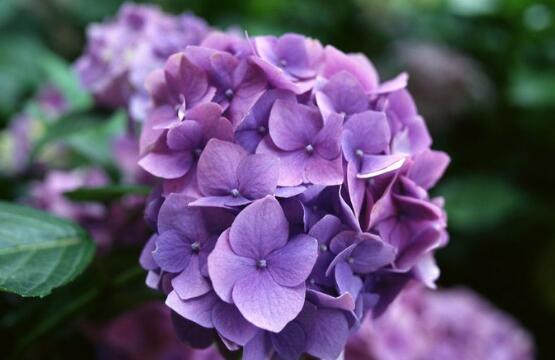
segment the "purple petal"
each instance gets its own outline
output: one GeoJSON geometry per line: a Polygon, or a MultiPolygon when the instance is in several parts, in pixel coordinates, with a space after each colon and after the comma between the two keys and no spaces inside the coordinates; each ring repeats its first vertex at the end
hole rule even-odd
{"type": "Polygon", "coordinates": [[[317,153],[322,157],[328,160],[335,159],[340,153],[340,142],[343,120],[341,116],[336,114],[332,114],[327,118],[323,128],[317,134],[314,141],[314,146],[317,153]]]}
{"type": "Polygon", "coordinates": [[[385,243],[375,236],[368,234],[363,234],[362,239],[357,245],[351,255],[352,260],[349,262],[354,271],[358,273],[365,274],[376,271],[385,266],[392,263],[396,255],[396,250],[390,245],[385,243]]]}
{"type": "Polygon", "coordinates": [[[268,256],[267,261],[268,270],[274,279],[279,285],[286,286],[295,286],[304,282],[310,274],[314,265],[318,254],[317,245],[317,241],[313,237],[303,234],[299,234],[293,238],[282,248],[275,251],[268,256]]]}
{"type": "Polygon", "coordinates": [[[338,297],[334,297],[322,292],[310,289],[307,289],[307,295],[308,299],[315,304],[322,307],[337,309],[348,311],[353,311],[355,308],[355,303],[352,296],[347,293],[342,294],[338,297]]]}
{"type": "Polygon", "coordinates": [[[213,251],[208,257],[208,271],[215,291],[222,300],[231,303],[232,301],[232,291],[237,281],[248,276],[252,273],[257,271],[254,260],[236,255],[231,248],[229,242],[229,230],[226,230],[219,238],[213,251]]]}
{"type": "Polygon", "coordinates": [[[342,144],[345,157],[350,163],[356,161],[360,158],[356,151],[360,151],[364,154],[378,154],[384,151],[388,148],[391,138],[391,134],[385,113],[373,111],[367,111],[351,116],[345,125],[342,144]]]}
{"type": "Polygon", "coordinates": [[[257,335],[248,343],[244,347],[242,360],[253,360],[268,359],[272,357],[273,347],[267,333],[263,331],[259,331],[257,335]]]}
{"type": "Polygon", "coordinates": [[[164,137],[161,137],[152,150],[140,159],[139,164],[143,169],[155,176],[167,179],[174,179],[185,175],[189,170],[193,164],[193,158],[190,152],[173,152],[168,148],[164,137]]]}
{"type": "Polygon", "coordinates": [[[349,293],[353,298],[357,298],[361,290],[363,285],[362,281],[359,276],[354,275],[352,270],[350,266],[344,261],[338,262],[335,267],[335,278],[337,286],[337,289],[340,294],[349,293]]]}
{"type": "Polygon", "coordinates": [[[237,168],[240,162],[247,154],[241,147],[235,144],[215,139],[211,139],[206,146],[198,161],[197,176],[200,190],[205,195],[229,195],[231,190],[238,188],[237,175],[237,168]]]}
{"type": "Polygon", "coordinates": [[[186,150],[191,151],[201,147],[202,135],[202,127],[195,121],[187,120],[182,122],[168,131],[167,139],[167,143],[169,148],[175,151],[181,151],[186,150]]]}
{"type": "Polygon", "coordinates": [[[338,113],[355,114],[367,110],[369,103],[369,97],[365,94],[364,90],[358,80],[353,75],[348,72],[343,70],[333,75],[323,88],[322,91],[331,101],[333,103],[334,111],[338,113]]]}
{"type": "Polygon", "coordinates": [[[402,155],[364,155],[361,161],[360,171],[357,175],[358,178],[370,178],[374,177],[390,172],[394,171],[402,167],[406,160],[406,156],[402,155]]]}
{"type": "Polygon", "coordinates": [[[178,53],[173,55],[167,60],[164,71],[167,86],[170,92],[173,96],[173,100],[177,103],[180,102],[178,95],[183,95],[188,103],[186,108],[193,108],[202,98],[207,92],[208,88],[208,84],[205,72],[200,68],[189,61],[183,53],[178,53]]]}
{"type": "Polygon", "coordinates": [[[157,235],[152,235],[147,242],[141,252],[139,261],[141,266],[146,270],[155,270],[159,268],[158,264],[156,262],[153,257],[152,253],[155,248],[155,242],[157,238],[157,235]]]}
{"type": "Polygon", "coordinates": [[[279,186],[288,187],[300,186],[304,180],[304,174],[306,163],[309,158],[308,154],[302,150],[299,151],[283,152],[276,148],[271,142],[270,138],[268,136],[260,142],[257,148],[257,153],[268,154],[279,157],[280,161],[280,168],[278,184],[279,186]]]}
{"type": "Polygon", "coordinates": [[[212,311],[214,307],[219,301],[214,292],[210,292],[202,296],[185,301],[180,299],[178,295],[174,290],[168,296],[165,304],[178,314],[186,319],[194,322],[197,324],[207,328],[213,328],[212,315],[212,311]]]}
{"type": "Polygon", "coordinates": [[[212,316],[214,326],[221,335],[237,344],[243,346],[253,339],[253,337],[257,334],[258,330],[256,327],[251,324],[245,319],[234,305],[228,304],[220,301],[213,309],[212,316]]]}
{"type": "Polygon", "coordinates": [[[186,196],[178,194],[169,194],[161,207],[158,216],[158,229],[159,233],[174,230],[180,234],[183,238],[188,239],[191,243],[195,241],[203,241],[208,238],[207,232],[202,214],[200,210],[188,206],[190,198],[186,196]]]}
{"type": "Polygon", "coordinates": [[[283,210],[277,200],[273,197],[268,196],[262,199],[257,200],[245,208],[236,218],[230,229],[229,240],[232,249],[238,255],[248,257],[252,259],[265,259],[272,251],[282,248],[287,242],[289,231],[289,226],[283,210]]]}
{"type": "Polygon", "coordinates": [[[378,88],[374,94],[384,94],[394,92],[403,89],[407,88],[408,78],[409,78],[408,74],[403,72],[394,78],[390,80],[384,82],[380,84],[378,88]]]}
{"type": "Polygon", "coordinates": [[[279,99],[274,102],[269,119],[269,130],[272,140],[276,146],[283,150],[290,151],[303,148],[314,141],[315,137],[322,126],[322,120],[318,111],[310,107],[293,102],[289,102],[279,99]]]}
{"type": "Polygon", "coordinates": [[[407,174],[408,177],[424,189],[429,189],[434,186],[445,171],[450,161],[449,157],[446,153],[438,151],[428,150],[418,155],[415,159],[407,174]]]}
{"type": "Polygon", "coordinates": [[[161,269],[168,272],[177,273],[183,271],[189,264],[192,254],[191,244],[187,239],[183,239],[179,233],[173,230],[162,232],[156,239],[156,247],[152,254],[154,259],[161,269]]]}
{"type": "Polygon", "coordinates": [[[361,84],[365,91],[371,91],[377,89],[378,85],[378,74],[374,67],[364,55],[358,54],[345,54],[332,46],[328,45],[325,49],[325,65],[322,71],[322,75],[328,79],[332,77],[333,75],[342,71],[346,71],[353,75],[361,84]]]}
{"type": "Polygon", "coordinates": [[[237,173],[239,189],[240,194],[250,199],[257,199],[274,193],[276,189],[279,176],[279,159],[274,156],[263,154],[256,154],[245,157],[240,163],[237,169],[237,173]]]}
{"type": "Polygon", "coordinates": [[[324,185],[328,186],[339,185],[343,183],[343,169],[341,156],[339,156],[333,160],[328,160],[314,156],[310,156],[307,161],[305,172],[305,176],[308,181],[309,182],[315,185],[324,185]]]}
{"type": "Polygon", "coordinates": [[[309,235],[317,239],[318,243],[321,245],[328,245],[329,241],[341,230],[342,226],[340,219],[333,215],[326,215],[316,223],[310,228],[309,235]]]}
{"type": "Polygon", "coordinates": [[[277,334],[271,334],[271,341],[280,359],[287,360],[295,360],[300,359],[302,354],[305,350],[306,346],[306,336],[305,332],[301,326],[295,322],[290,322],[282,331],[277,334]]]}
{"type": "Polygon", "coordinates": [[[349,326],[346,318],[341,311],[329,309],[317,309],[314,315],[313,324],[307,338],[307,353],[319,359],[330,360],[338,359],[346,344],[349,333],[349,326]]]}
{"type": "Polygon", "coordinates": [[[302,308],[304,302],[306,289],[304,283],[295,287],[285,287],[281,286],[275,282],[268,271],[258,271],[237,281],[233,289],[232,297],[234,302],[243,316],[250,322],[259,328],[274,332],[279,332],[291,321],[298,315],[302,308]]]}
{"type": "Polygon", "coordinates": [[[210,291],[212,288],[209,281],[201,274],[199,260],[199,256],[192,256],[190,261],[188,267],[177,276],[172,279],[171,283],[175,291],[182,300],[188,300],[205,294],[210,291]]]}

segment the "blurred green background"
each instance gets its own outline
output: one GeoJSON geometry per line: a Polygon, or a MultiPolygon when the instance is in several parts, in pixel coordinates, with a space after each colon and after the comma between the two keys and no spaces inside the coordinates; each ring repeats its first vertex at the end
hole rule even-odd
{"type": "MultiPolygon", "coordinates": [[[[409,84],[420,110],[427,120],[435,141],[434,148],[449,152],[453,163],[434,194],[446,196],[451,244],[438,254],[442,274],[440,286],[465,285],[471,287],[514,316],[534,334],[540,359],[555,359],[555,180],[555,5],[554,1],[506,0],[345,0],[339,1],[295,0],[162,0],[155,2],[167,11],[176,13],[189,10],[221,28],[240,24],[250,35],[293,31],[307,34],[346,51],[362,52],[372,59],[385,80],[405,69],[412,76],[409,84]]],[[[121,4],[120,0],[0,0],[0,129],[4,126],[46,79],[39,62],[53,52],[72,62],[83,49],[85,27],[90,23],[114,15],[121,4]]],[[[15,198],[12,183],[2,179],[0,197],[7,199],[15,198]]],[[[110,258],[121,268],[136,261],[136,253],[123,262],[115,255],[110,258]]],[[[0,325],[5,325],[12,318],[0,313],[0,325]]],[[[9,341],[10,336],[0,336],[0,342],[9,341]]],[[[121,302],[131,302],[134,292],[121,302]]],[[[80,346],[77,339],[72,346],[80,346]]]]}

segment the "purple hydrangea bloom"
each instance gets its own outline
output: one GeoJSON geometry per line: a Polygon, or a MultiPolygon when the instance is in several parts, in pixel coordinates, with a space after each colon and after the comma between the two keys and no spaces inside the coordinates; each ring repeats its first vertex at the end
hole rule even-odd
{"type": "Polygon", "coordinates": [[[464,289],[429,291],[419,286],[412,286],[393,303],[388,311],[377,321],[367,318],[357,333],[350,337],[345,353],[345,360],[356,360],[365,358],[381,360],[408,359],[406,360],[473,359],[523,360],[534,358],[534,347],[530,335],[508,316],[471,291],[464,289]]]}
{"type": "Polygon", "coordinates": [[[146,83],[152,102],[141,136],[140,166],[161,180],[147,208],[147,217],[156,231],[141,255],[141,265],[149,271],[146,284],[167,294],[166,303],[181,321],[176,330],[190,343],[205,345],[206,337],[200,341],[191,333],[206,334],[209,330],[231,351],[243,349],[243,359],[281,358],[294,360],[305,354],[324,359],[336,359],[343,350],[348,335],[359,327],[368,313],[377,319],[412,280],[433,288],[440,271],[434,261],[434,251],[447,243],[446,220],[442,198],[431,198],[428,193],[442,175],[450,161],[446,153],[430,150],[431,138],[406,88],[408,77],[405,73],[383,83],[369,60],[361,54],[348,54],[297,34],[244,39],[225,33],[213,32],[199,45],[190,46],[169,58],[164,68],[153,71],[146,83]]]}
{"type": "Polygon", "coordinates": [[[115,19],[104,23],[92,25],[87,31],[87,47],[84,54],[76,61],[75,68],[85,88],[93,94],[100,105],[110,108],[129,107],[133,116],[142,121],[149,103],[143,85],[146,76],[153,70],[161,66],[171,54],[183,50],[189,45],[199,45],[211,30],[204,21],[189,14],[178,16],[171,16],[164,13],[154,6],[126,4],[120,10],[115,19]]]}

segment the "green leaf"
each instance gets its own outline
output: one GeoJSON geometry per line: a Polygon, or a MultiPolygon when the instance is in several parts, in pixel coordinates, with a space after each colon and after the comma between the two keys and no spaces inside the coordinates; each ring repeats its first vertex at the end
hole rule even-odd
{"type": "Polygon", "coordinates": [[[445,198],[449,224],[450,228],[461,231],[473,231],[490,229],[509,218],[527,203],[526,197],[516,188],[509,183],[499,178],[480,176],[471,176],[460,178],[454,178],[446,182],[437,189],[437,193],[445,198]]]}
{"type": "Polygon", "coordinates": [[[64,193],[66,197],[74,201],[98,201],[102,202],[116,200],[127,195],[148,195],[151,189],[147,186],[127,184],[121,184],[119,185],[113,185],[102,187],[84,187],[64,193]]]}
{"type": "Polygon", "coordinates": [[[54,289],[71,281],[85,269],[92,259],[95,251],[95,244],[83,229],[71,222],[34,209],[8,203],[0,202],[0,290],[8,291],[24,296],[46,296],[54,289]]]}
{"type": "Polygon", "coordinates": [[[89,93],[82,87],[76,74],[68,63],[54,54],[52,54],[41,59],[41,64],[48,80],[57,89],[62,93],[63,97],[68,103],[68,107],[67,112],[80,111],[86,110],[91,108],[93,101],[89,93]]]}
{"type": "Polygon", "coordinates": [[[555,107],[555,72],[551,71],[545,71],[539,72],[526,69],[521,69],[513,72],[510,79],[509,94],[510,101],[517,106],[537,108],[555,107]]]}
{"type": "Polygon", "coordinates": [[[92,132],[96,128],[102,125],[102,119],[98,117],[87,114],[77,113],[79,114],[70,114],[61,118],[57,121],[48,125],[43,134],[37,141],[35,144],[31,154],[31,159],[35,158],[44,147],[56,141],[66,139],[72,135],[81,132],[86,132],[90,128],[92,132]]]}
{"type": "Polygon", "coordinates": [[[64,142],[68,145],[75,151],[94,163],[105,166],[109,166],[113,164],[113,160],[112,142],[117,134],[123,134],[125,130],[127,122],[127,118],[125,112],[121,111],[115,113],[111,118],[98,122],[95,126],[86,128],[81,131],[75,132],[64,138],[64,142]]]}

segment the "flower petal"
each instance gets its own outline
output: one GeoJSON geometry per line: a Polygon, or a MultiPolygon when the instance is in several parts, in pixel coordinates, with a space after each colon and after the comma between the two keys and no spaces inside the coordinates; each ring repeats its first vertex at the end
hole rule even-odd
{"type": "Polygon", "coordinates": [[[186,319],[194,322],[197,324],[207,328],[213,328],[212,315],[212,308],[219,302],[218,298],[214,292],[210,292],[202,296],[185,301],[180,299],[176,291],[172,291],[168,296],[165,304],[178,314],[186,319]]]}
{"type": "Polygon", "coordinates": [[[237,174],[240,194],[250,199],[258,199],[268,195],[274,194],[279,177],[279,159],[274,156],[266,154],[254,154],[246,157],[240,162],[237,170],[237,174]]]}
{"type": "Polygon", "coordinates": [[[217,295],[225,302],[232,303],[232,291],[237,281],[248,276],[256,271],[255,260],[235,255],[229,244],[229,230],[225,230],[219,238],[214,249],[208,257],[208,271],[212,284],[217,295]]]}
{"type": "Polygon", "coordinates": [[[318,255],[317,240],[310,236],[302,234],[299,234],[293,238],[282,248],[275,251],[268,256],[267,261],[268,270],[276,282],[283,286],[295,286],[304,282],[310,274],[314,265],[318,255]]]}
{"type": "Polygon", "coordinates": [[[191,244],[187,239],[183,239],[181,235],[173,229],[162,233],[156,238],[156,245],[155,249],[152,253],[154,259],[160,268],[164,271],[175,273],[183,271],[189,264],[192,255],[191,244]]]}
{"type": "Polygon", "coordinates": [[[295,287],[285,287],[281,286],[275,282],[268,271],[257,271],[257,272],[239,280],[234,287],[232,297],[234,302],[243,316],[250,322],[259,328],[273,332],[279,332],[300,313],[304,302],[306,289],[304,283],[295,287]]]}
{"type": "Polygon", "coordinates": [[[199,159],[197,170],[197,178],[201,192],[205,195],[219,196],[224,195],[229,195],[231,190],[238,188],[237,177],[237,168],[240,162],[247,154],[240,146],[232,143],[215,139],[211,139],[206,146],[199,159]]]}
{"type": "Polygon", "coordinates": [[[175,151],[192,151],[198,148],[200,148],[203,135],[201,126],[196,121],[186,120],[171,128],[168,132],[167,143],[169,148],[175,151]]]}
{"type": "Polygon", "coordinates": [[[318,111],[310,107],[293,102],[289,102],[285,100],[277,99],[272,108],[269,119],[269,130],[272,140],[276,146],[283,150],[289,151],[302,149],[313,141],[318,132],[322,127],[323,123],[320,115],[318,111]]]}
{"type": "Polygon", "coordinates": [[[245,319],[234,305],[223,302],[219,302],[214,308],[212,314],[212,318],[214,326],[221,335],[239,345],[243,346],[254,338],[258,331],[256,327],[250,323],[245,319]]]}
{"type": "Polygon", "coordinates": [[[172,279],[171,283],[174,290],[182,300],[188,300],[203,295],[212,290],[210,283],[201,273],[200,269],[199,258],[198,256],[192,256],[192,257],[187,268],[174,278],[172,279]]]}
{"type": "Polygon", "coordinates": [[[357,175],[358,178],[369,178],[374,177],[390,172],[394,171],[402,167],[406,160],[406,156],[398,154],[394,155],[364,155],[362,159],[359,173],[357,175]]]}
{"type": "Polygon", "coordinates": [[[237,255],[248,257],[252,259],[264,259],[273,251],[281,248],[287,243],[289,231],[289,226],[283,210],[277,200],[274,197],[268,196],[262,199],[257,200],[245,208],[236,218],[231,227],[229,235],[229,242],[232,249],[237,255]]]}

